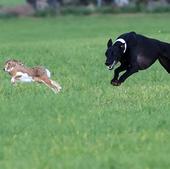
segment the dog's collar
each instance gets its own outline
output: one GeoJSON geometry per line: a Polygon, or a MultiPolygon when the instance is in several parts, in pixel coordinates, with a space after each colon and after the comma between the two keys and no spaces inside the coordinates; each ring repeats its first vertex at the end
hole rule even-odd
{"type": "Polygon", "coordinates": [[[123,43],[125,48],[124,49],[123,53],[125,53],[127,49],[127,44],[125,40],[121,38],[119,38],[114,42],[117,43],[115,42],[119,42],[123,43]]]}

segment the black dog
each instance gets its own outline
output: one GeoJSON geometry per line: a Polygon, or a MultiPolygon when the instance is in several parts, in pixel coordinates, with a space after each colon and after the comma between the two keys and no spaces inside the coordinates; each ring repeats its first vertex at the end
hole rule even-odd
{"type": "Polygon", "coordinates": [[[137,34],[134,32],[131,32],[120,35],[114,43],[113,43],[111,39],[108,41],[107,45],[107,49],[105,54],[106,56],[106,61],[105,65],[108,66],[109,71],[110,69],[111,71],[118,62],[122,63],[121,64],[118,68],[116,68],[114,72],[114,76],[110,83],[113,85],[118,86],[125,81],[128,77],[137,72],[141,70],[147,69],[149,67],[158,59],[161,65],[165,68],[168,73],[170,73],[170,44],[154,39],[149,38],[139,34],[137,34]],[[127,71],[122,75],[119,79],[119,73],[123,71],[127,71]]]}

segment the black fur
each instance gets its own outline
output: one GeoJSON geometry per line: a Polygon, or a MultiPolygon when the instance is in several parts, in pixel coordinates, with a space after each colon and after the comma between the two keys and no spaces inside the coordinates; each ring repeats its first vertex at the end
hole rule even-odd
{"type": "MultiPolygon", "coordinates": [[[[127,48],[124,54],[123,52],[125,48],[125,44],[121,42],[117,42],[113,43],[111,39],[108,41],[107,45],[107,49],[105,54],[106,56],[106,60],[105,65],[108,66],[112,65],[114,61],[114,63],[120,62],[122,64],[117,68],[115,70],[113,79],[111,80],[111,84],[117,86],[124,82],[128,77],[137,72],[141,70],[147,69],[149,67],[158,59],[161,65],[165,68],[168,73],[170,73],[170,44],[165,42],[164,42],[154,39],[149,38],[139,34],[137,34],[134,32],[131,32],[120,35],[117,39],[121,38],[124,39],[127,45],[127,48]],[[119,73],[123,71],[126,71],[123,75],[119,77],[119,73]]],[[[112,66],[108,68],[112,69],[112,66]]]]}

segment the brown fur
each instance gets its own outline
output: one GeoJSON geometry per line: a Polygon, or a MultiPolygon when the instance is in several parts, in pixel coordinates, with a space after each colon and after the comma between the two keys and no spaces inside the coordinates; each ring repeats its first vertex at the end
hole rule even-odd
{"type": "Polygon", "coordinates": [[[18,75],[17,76],[17,72],[20,72],[25,73],[29,76],[32,77],[33,81],[40,83],[43,83],[50,88],[56,93],[57,93],[61,90],[61,86],[56,82],[50,79],[50,77],[48,77],[46,70],[44,67],[38,66],[31,68],[25,66],[22,62],[15,60],[9,60],[5,62],[4,71],[6,67],[6,71],[11,69],[12,67],[12,70],[7,72],[12,76],[11,82],[14,83],[19,80],[22,76],[18,75]]]}

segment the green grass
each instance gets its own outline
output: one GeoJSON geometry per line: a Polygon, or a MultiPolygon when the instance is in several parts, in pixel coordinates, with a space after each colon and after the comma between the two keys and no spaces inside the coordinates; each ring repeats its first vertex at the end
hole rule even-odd
{"type": "Polygon", "coordinates": [[[11,6],[23,4],[27,1],[24,0],[0,0],[0,5],[5,6],[11,6]]]}
{"type": "Polygon", "coordinates": [[[0,20],[0,89],[0,169],[97,169],[169,169],[170,163],[170,92],[170,75],[157,63],[147,70],[139,72],[131,77],[120,87],[114,87],[109,84],[114,71],[108,71],[104,65],[105,58],[104,55],[107,40],[111,37],[114,39],[123,32],[127,32],[132,30],[164,41],[170,42],[170,24],[168,21],[170,14],[152,15],[139,14],[137,15],[114,15],[82,17],[69,16],[53,18],[27,18],[0,20]],[[53,72],[53,79],[58,81],[62,85],[63,89],[61,93],[56,95],[45,86],[38,84],[19,84],[15,86],[10,85],[10,76],[2,71],[3,64],[8,58],[13,58],[21,60],[28,66],[43,65],[53,72]]]}

